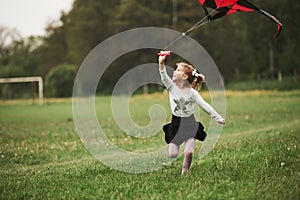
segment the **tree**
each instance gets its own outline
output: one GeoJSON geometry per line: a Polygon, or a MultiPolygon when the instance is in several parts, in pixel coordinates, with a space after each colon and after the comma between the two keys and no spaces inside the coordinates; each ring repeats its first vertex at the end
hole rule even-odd
{"type": "Polygon", "coordinates": [[[158,27],[165,26],[169,27],[172,23],[171,21],[172,5],[170,1],[158,1],[136,0],[130,0],[132,1],[125,0],[121,0],[121,2],[116,16],[116,20],[118,28],[118,32],[134,28],[143,27],[158,27]]]}
{"type": "Polygon", "coordinates": [[[6,65],[8,61],[8,57],[10,53],[10,52],[9,48],[12,42],[16,40],[18,40],[22,37],[20,35],[16,30],[7,28],[8,27],[0,26],[0,66],[6,65]]]}
{"type": "Polygon", "coordinates": [[[38,65],[38,73],[44,77],[45,77],[47,73],[51,70],[51,68],[60,64],[67,63],[69,63],[69,59],[68,61],[67,56],[68,48],[65,39],[65,29],[64,25],[59,25],[59,23],[55,22],[48,24],[46,31],[47,35],[44,37],[42,37],[42,45],[33,52],[36,54],[38,65]]]}
{"type": "Polygon", "coordinates": [[[119,0],[104,1],[86,0],[76,0],[70,13],[65,18],[64,27],[65,25],[65,41],[67,45],[68,49],[67,56],[70,62],[78,66],[82,63],[83,60],[92,49],[101,42],[113,34],[115,28],[113,24],[119,3],[119,0]]]}
{"type": "Polygon", "coordinates": [[[278,64],[278,69],[287,75],[293,75],[295,81],[297,81],[297,77],[300,70],[299,61],[300,49],[299,51],[298,45],[300,42],[299,28],[300,26],[300,17],[298,13],[300,6],[300,1],[292,1],[284,0],[280,2],[282,6],[277,7],[279,15],[281,16],[283,24],[284,24],[283,31],[282,35],[276,43],[277,47],[277,51],[276,60],[278,64]]]}
{"type": "Polygon", "coordinates": [[[37,64],[35,54],[33,53],[35,49],[39,44],[39,39],[34,37],[30,37],[25,39],[13,40],[9,45],[5,46],[5,51],[3,51],[2,56],[2,69],[0,75],[3,77],[30,76],[35,75],[37,75],[37,64]]]}

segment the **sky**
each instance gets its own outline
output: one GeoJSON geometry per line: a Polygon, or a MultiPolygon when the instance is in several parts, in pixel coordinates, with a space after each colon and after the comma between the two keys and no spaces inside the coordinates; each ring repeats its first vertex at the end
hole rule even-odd
{"type": "Polygon", "coordinates": [[[20,33],[22,37],[28,37],[34,35],[34,36],[41,35],[45,35],[45,29],[48,23],[52,21],[59,20],[62,11],[68,12],[72,7],[74,0],[0,0],[0,26],[4,26],[10,29],[16,29],[20,33]]]}

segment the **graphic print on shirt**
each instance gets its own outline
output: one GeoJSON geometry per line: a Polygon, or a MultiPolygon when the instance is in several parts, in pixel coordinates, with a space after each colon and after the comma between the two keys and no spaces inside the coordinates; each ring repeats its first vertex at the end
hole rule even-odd
{"type": "Polygon", "coordinates": [[[180,117],[181,114],[188,114],[189,112],[188,108],[192,106],[187,106],[193,104],[193,102],[192,98],[190,98],[186,100],[183,98],[179,98],[181,99],[173,99],[174,103],[175,101],[176,106],[174,110],[174,113],[178,113],[180,117]]]}

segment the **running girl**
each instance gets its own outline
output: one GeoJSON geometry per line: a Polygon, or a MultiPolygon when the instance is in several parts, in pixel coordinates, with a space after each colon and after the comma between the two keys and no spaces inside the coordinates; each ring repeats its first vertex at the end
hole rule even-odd
{"type": "Polygon", "coordinates": [[[182,143],[185,142],[184,157],[182,168],[182,174],[185,174],[190,168],[193,156],[195,139],[202,141],[204,141],[206,137],[206,133],[202,124],[194,119],[194,104],[196,104],[200,107],[214,119],[221,124],[224,125],[225,121],[208,103],[204,101],[197,90],[200,90],[202,82],[205,82],[205,77],[201,74],[192,66],[184,62],[176,63],[177,67],[173,74],[172,80],[167,74],[166,69],[164,64],[166,56],[170,55],[170,52],[161,52],[158,59],[159,65],[159,70],[162,82],[168,91],[169,93],[169,97],[172,114],[172,119],[171,123],[167,124],[162,128],[165,133],[165,140],[169,145],[169,157],[176,158],[179,153],[179,148],[182,143]]]}

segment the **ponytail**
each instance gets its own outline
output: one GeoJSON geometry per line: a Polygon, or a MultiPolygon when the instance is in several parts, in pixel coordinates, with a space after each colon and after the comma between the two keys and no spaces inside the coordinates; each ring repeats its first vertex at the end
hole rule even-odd
{"type": "Polygon", "coordinates": [[[202,83],[205,82],[205,76],[202,74],[198,73],[196,69],[194,69],[192,73],[192,82],[190,83],[192,88],[193,88],[198,91],[200,91],[202,86],[202,83]]]}

